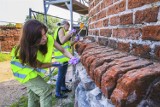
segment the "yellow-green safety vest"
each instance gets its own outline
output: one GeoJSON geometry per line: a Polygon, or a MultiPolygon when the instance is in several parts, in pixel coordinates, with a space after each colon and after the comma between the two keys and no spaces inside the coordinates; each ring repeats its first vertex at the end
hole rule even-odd
{"type": "MultiPolygon", "coordinates": [[[[27,64],[23,65],[22,65],[20,60],[19,59],[15,57],[15,53],[16,47],[14,47],[11,52],[12,59],[11,62],[11,68],[14,76],[16,80],[17,80],[21,83],[24,83],[38,76],[38,75],[42,77],[44,77],[44,73],[45,73],[47,69],[35,68],[28,66],[27,64]]],[[[54,41],[53,37],[51,35],[47,35],[47,44],[48,52],[44,55],[39,51],[38,50],[37,56],[37,60],[43,63],[49,63],[51,62],[53,49],[54,41]]]]}
{"type": "MultiPolygon", "coordinates": [[[[62,63],[69,61],[69,58],[63,55],[60,51],[55,48],[54,49],[54,56],[56,61],[62,63]]],[[[69,39],[67,42],[62,45],[61,46],[66,50],[70,52],[71,52],[71,44],[69,39]]],[[[59,28],[57,28],[54,34],[54,40],[57,40],[58,34],[59,29],[62,28],[64,31],[65,35],[68,33],[65,31],[63,27],[59,27],[59,28]]]]}

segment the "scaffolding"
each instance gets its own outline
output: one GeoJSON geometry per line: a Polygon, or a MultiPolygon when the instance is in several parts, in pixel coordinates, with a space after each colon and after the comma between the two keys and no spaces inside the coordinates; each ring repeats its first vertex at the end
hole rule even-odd
{"type": "Polygon", "coordinates": [[[53,5],[61,8],[66,9],[70,11],[71,28],[72,30],[73,26],[73,12],[80,13],[78,14],[84,15],[88,14],[88,0],[44,0],[44,12],[45,16],[44,18],[44,22],[47,23],[47,18],[46,16],[49,9],[50,5],[53,5]]]}

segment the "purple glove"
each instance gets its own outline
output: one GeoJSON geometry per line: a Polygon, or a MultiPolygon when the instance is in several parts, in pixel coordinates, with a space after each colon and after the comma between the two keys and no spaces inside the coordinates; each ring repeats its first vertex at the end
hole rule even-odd
{"type": "Polygon", "coordinates": [[[52,66],[57,67],[63,66],[62,65],[62,64],[58,62],[54,62],[53,61],[52,66]]]}
{"type": "Polygon", "coordinates": [[[78,35],[77,33],[75,40],[74,39],[75,42],[79,41],[80,37],[79,33],[78,35]]]}
{"type": "Polygon", "coordinates": [[[69,31],[69,34],[76,33],[76,29],[71,29],[73,30],[69,31]]]}
{"type": "Polygon", "coordinates": [[[79,61],[79,58],[73,57],[69,60],[69,64],[76,65],[78,62],[79,64],[80,59],[79,61]]]}

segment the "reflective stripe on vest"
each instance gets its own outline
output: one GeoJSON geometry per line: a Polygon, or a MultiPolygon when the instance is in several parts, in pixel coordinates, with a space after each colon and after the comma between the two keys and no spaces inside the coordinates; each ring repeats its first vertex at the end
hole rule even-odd
{"type": "Polygon", "coordinates": [[[13,73],[14,76],[20,78],[24,79],[25,77],[26,79],[26,75],[18,73],[13,73]]]}
{"type": "MultiPolygon", "coordinates": [[[[70,49],[71,47],[67,45],[67,46],[62,47],[65,49],[70,49]]],[[[59,50],[58,51],[55,47],[54,52],[58,52],[59,50]]]]}
{"type": "MultiPolygon", "coordinates": [[[[11,65],[12,64],[18,67],[23,69],[24,68],[28,68],[32,70],[36,70],[37,72],[44,73],[46,72],[46,70],[38,68],[35,69],[25,65],[23,65],[20,63],[15,61],[11,61],[11,65]]],[[[14,77],[15,76],[19,78],[25,78],[26,76],[26,75],[18,73],[14,73],[14,77]]]]}
{"type": "MultiPolygon", "coordinates": [[[[65,56],[58,50],[54,48],[54,56],[56,61],[61,63],[69,61],[69,58],[65,56]]],[[[70,49],[71,44],[70,46],[70,41],[68,41],[62,45],[61,46],[66,50],[69,52],[70,52],[71,48],[70,49]]],[[[59,29],[62,28],[65,34],[64,36],[67,34],[65,30],[63,29],[65,28],[60,27],[57,29],[56,30],[54,34],[54,39],[57,40],[58,34],[59,29]]]]}

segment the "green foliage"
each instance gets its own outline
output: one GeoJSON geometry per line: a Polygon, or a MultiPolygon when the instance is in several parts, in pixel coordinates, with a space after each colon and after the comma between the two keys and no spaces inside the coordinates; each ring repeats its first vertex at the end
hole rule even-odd
{"type": "Polygon", "coordinates": [[[82,14],[78,20],[79,22],[83,22],[85,25],[89,23],[88,22],[89,17],[87,16],[82,16],[82,14]]]}
{"type": "MultiPolygon", "coordinates": [[[[57,25],[58,22],[60,22],[60,19],[49,16],[47,16],[47,24],[48,30],[48,34],[53,35],[58,26],[57,25]]],[[[43,23],[44,23],[44,15],[40,14],[36,14],[36,16],[31,18],[34,19],[35,19],[35,18],[43,23]]],[[[29,16],[27,16],[26,19],[27,21],[29,18],[29,16]]]]}
{"type": "Polygon", "coordinates": [[[6,25],[4,26],[11,27],[15,27],[15,24],[9,23],[6,25]]]}
{"type": "Polygon", "coordinates": [[[11,60],[11,58],[10,54],[6,54],[0,53],[0,62],[7,61],[7,60],[11,60]]]}
{"type": "Polygon", "coordinates": [[[26,96],[22,96],[18,102],[13,103],[10,107],[27,107],[28,105],[28,98],[26,96]]]}

